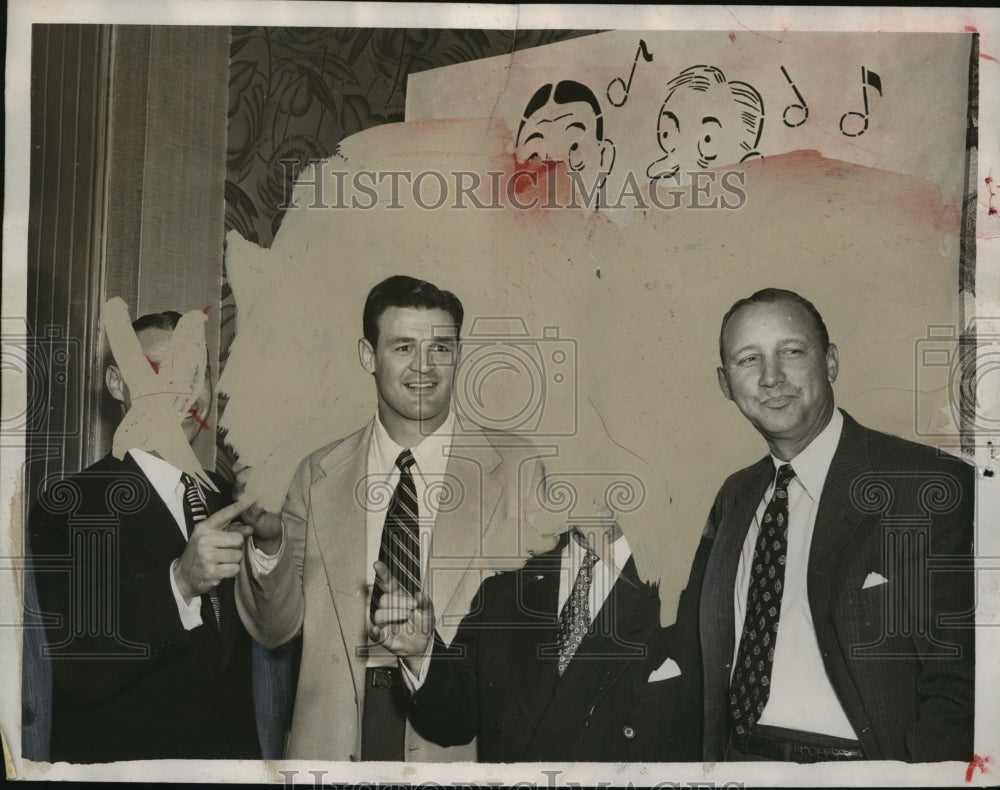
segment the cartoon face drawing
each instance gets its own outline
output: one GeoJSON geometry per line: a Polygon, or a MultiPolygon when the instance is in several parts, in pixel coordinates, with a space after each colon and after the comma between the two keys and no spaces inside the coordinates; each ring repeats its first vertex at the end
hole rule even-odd
{"type": "Polygon", "coordinates": [[[665,155],[648,166],[646,175],[651,179],[679,177],[682,181],[692,172],[717,166],[742,162],[760,155],[756,150],[763,127],[763,104],[758,92],[746,83],[728,82],[719,68],[696,66],[685,70],[671,81],[657,121],[657,143],[665,155]]]}
{"type": "Polygon", "coordinates": [[[599,103],[591,90],[580,83],[562,80],[553,88],[552,84],[543,85],[528,102],[518,132],[515,154],[518,162],[551,161],[565,161],[569,170],[576,172],[608,173],[613,165],[615,153],[613,142],[603,136],[603,117],[599,103]]]}

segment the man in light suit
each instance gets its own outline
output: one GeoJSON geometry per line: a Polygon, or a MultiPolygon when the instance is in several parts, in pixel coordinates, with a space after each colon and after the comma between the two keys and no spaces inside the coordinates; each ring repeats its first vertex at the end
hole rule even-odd
{"type": "Polygon", "coordinates": [[[722,321],[718,384],[767,442],[771,455],[729,477],[716,498],[692,572],[689,595],[700,589],[700,633],[704,670],[704,759],[814,761],[848,759],[882,759],[911,761],[970,760],[973,754],[974,672],[974,576],[971,569],[974,503],[972,467],[934,449],[864,428],[835,406],[832,385],[838,374],[839,355],[815,306],[794,292],[768,288],[736,303],[722,321]]]}
{"type": "MultiPolygon", "coordinates": [[[[260,756],[251,695],[250,640],[236,612],[232,578],[236,575],[248,526],[229,523],[244,507],[233,504],[228,488],[219,476],[206,472],[219,491],[202,486],[155,452],[131,448],[121,460],[110,454],[77,475],[50,483],[31,512],[28,528],[41,611],[49,618],[46,633],[53,680],[50,760],[86,763],[144,759],[252,759],[260,756]],[[198,514],[194,513],[186,489],[199,499],[198,514]]],[[[131,324],[137,339],[153,370],[164,364],[180,314],[169,312],[146,315],[131,324]]],[[[177,418],[187,443],[193,442],[210,411],[212,392],[207,374],[187,416],[177,418]]],[[[109,392],[127,411],[131,406],[130,390],[117,365],[110,365],[104,376],[109,392]]]]}
{"type": "Polygon", "coordinates": [[[280,516],[252,511],[246,518],[255,525],[254,539],[248,541],[238,586],[238,602],[248,630],[269,648],[303,634],[301,669],[286,758],[336,760],[462,761],[475,758],[473,747],[445,750],[420,738],[406,722],[405,698],[396,658],[367,639],[372,594],[379,596],[373,564],[385,555],[394,505],[405,488],[415,502],[412,580],[443,614],[446,638],[451,639],[482,578],[476,559],[511,553],[543,477],[538,451],[518,437],[480,430],[457,432],[451,401],[464,310],[456,296],[425,281],[395,275],[372,288],[365,305],[359,355],[363,369],[374,378],[378,404],[375,418],[356,432],[316,451],[302,462],[289,488],[280,516]]]}

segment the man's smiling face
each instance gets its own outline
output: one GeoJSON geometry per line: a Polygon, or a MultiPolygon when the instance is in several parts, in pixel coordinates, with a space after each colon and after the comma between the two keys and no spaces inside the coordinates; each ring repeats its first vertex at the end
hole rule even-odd
{"type": "Polygon", "coordinates": [[[816,322],[803,306],[788,299],[773,302],[745,305],[730,317],[723,335],[723,364],[718,370],[718,378],[723,394],[732,401],[765,439],[775,456],[790,461],[820,433],[829,421],[834,409],[833,383],[837,377],[839,366],[837,347],[832,344],[824,350],[816,322]]]}
{"type": "Polygon", "coordinates": [[[446,310],[388,307],[379,317],[377,347],[373,348],[366,339],[361,342],[361,358],[363,367],[375,377],[380,416],[391,436],[395,425],[418,427],[425,434],[434,432],[449,415],[451,397],[459,351],[456,321],[446,310]]]}

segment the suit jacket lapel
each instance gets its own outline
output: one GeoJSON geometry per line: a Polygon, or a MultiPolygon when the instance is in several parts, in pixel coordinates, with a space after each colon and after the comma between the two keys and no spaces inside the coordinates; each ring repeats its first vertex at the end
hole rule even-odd
{"type": "MultiPolygon", "coordinates": [[[[213,633],[221,638],[220,666],[224,667],[228,663],[233,647],[238,628],[238,616],[235,605],[234,580],[226,579],[220,583],[218,590],[221,600],[221,625],[216,621],[209,594],[203,595],[201,610],[203,622],[213,633]]],[[[209,514],[213,514],[230,503],[232,498],[205,488],[204,493],[209,514]]],[[[214,481],[218,487],[220,481],[214,481]]]]}
{"type": "Polygon", "coordinates": [[[524,568],[516,572],[516,597],[506,609],[517,626],[508,630],[503,639],[495,640],[505,652],[495,666],[509,666],[517,699],[531,727],[535,727],[543,715],[559,681],[556,655],[558,631],[558,618],[555,608],[558,597],[561,567],[561,547],[532,559],[524,568]]]}
{"type": "Polygon", "coordinates": [[[367,600],[364,588],[367,571],[366,489],[367,463],[372,427],[370,422],[365,428],[348,437],[334,448],[318,465],[325,475],[313,481],[310,494],[312,512],[325,518],[323,522],[311,521],[336,613],[346,662],[351,667],[356,699],[363,699],[362,679],[354,674],[355,656],[352,647],[367,644],[365,607],[367,600]]]}
{"type": "MultiPolygon", "coordinates": [[[[748,470],[748,482],[742,490],[729,492],[729,498],[721,504],[723,510],[705,576],[701,606],[703,654],[706,658],[706,673],[715,670],[721,671],[730,665],[735,648],[735,630],[733,597],[740,556],[755,513],[774,475],[774,465],[769,455],[748,470]]],[[[727,674],[724,681],[727,689],[729,679],[727,674]]]]}
{"type": "MultiPolygon", "coordinates": [[[[630,557],[588,633],[556,686],[532,739],[540,743],[551,743],[555,739],[562,739],[585,722],[590,711],[604,699],[620,676],[637,661],[642,661],[647,657],[646,650],[653,632],[659,628],[659,601],[656,589],[640,582],[635,567],[634,559],[630,557]]],[[[549,606],[554,609],[554,597],[549,606]]]]}
{"type": "Polygon", "coordinates": [[[836,560],[861,522],[861,515],[849,504],[857,498],[851,491],[858,480],[871,471],[867,442],[864,429],[845,413],[842,434],[828,472],[820,499],[810,550],[807,581],[809,601],[817,631],[822,629],[830,608],[830,591],[837,586],[832,576],[836,567],[836,560]]]}
{"type": "Polygon", "coordinates": [[[148,496],[147,504],[137,512],[117,514],[123,533],[130,535],[155,560],[166,568],[185,550],[186,540],[172,514],[141,469],[131,456],[126,454],[121,464],[125,473],[137,475],[142,481],[148,496]]]}

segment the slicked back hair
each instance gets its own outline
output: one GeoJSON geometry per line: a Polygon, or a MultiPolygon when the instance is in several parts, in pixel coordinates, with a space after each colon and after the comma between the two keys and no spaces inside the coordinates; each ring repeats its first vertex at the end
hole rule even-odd
{"type": "Polygon", "coordinates": [[[567,104],[577,102],[586,102],[592,109],[596,119],[595,135],[599,142],[603,140],[603,120],[601,107],[593,91],[584,84],[570,80],[562,80],[555,85],[554,94],[552,83],[545,84],[536,91],[526,105],[517,135],[517,141],[520,141],[522,131],[527,120],[538,110],[547,104],[550,98],[557,104],[567,104]]]}
{"type": "Polygon", "coordinates": [[[448,313],[454,321],[457,337],[460,333],[464,317],[464,309],[458,297],[449,291],[440,289],[435,285],[427,281],[403,275],[397,275],[388,278],[374,286],[369,293],[363,310],[363,335],[373,348],[377,348],[379,332],[378,323],[382,314],[390,307],[420,309],[440,309],[448,313]]]}
{"type": "Polygon", "coordinates": [[[137,334],[141,331],[152,328],[170,331],[175,330],[177,325],[182,317],[180,313],[175,311],[166,311],[162,312],[146,314],[138,318],[132,322],[132,329],[137,334]]]}
{"type": "Polygon", "coordinates": [[[739,300],[732,305],[723,318],[719,336],[719,347],[720,359],[725,366],[724,345],[724,335],[726,327],[734,314],[744,307],[753,304],[771,304],[781,302],[789,302],[800,305],[813,319],[824,355],[830,346],[828,330],[821,315],[811,302],[794,291],[776,288],[766,288],[757,291],[749,297],[739,300]]]}

